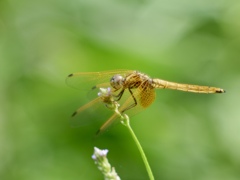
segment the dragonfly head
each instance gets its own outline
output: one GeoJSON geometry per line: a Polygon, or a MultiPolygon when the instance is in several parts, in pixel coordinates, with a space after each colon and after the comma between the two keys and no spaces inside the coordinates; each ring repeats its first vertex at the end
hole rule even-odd
{"type": "Polygon", "coordinates": [[[123,83],[124,79],[121,75],[117,74],[118,75],[114,75],[110,80],[110,83],[113,88],[117,90],[122,88],[123,87],[123,83]]]}

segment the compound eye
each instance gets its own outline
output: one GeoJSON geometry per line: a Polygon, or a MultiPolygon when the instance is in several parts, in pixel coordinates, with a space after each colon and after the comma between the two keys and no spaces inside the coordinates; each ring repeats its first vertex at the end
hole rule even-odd
{"type": "Polygon", "coordinates": [[[111,78],[110,82],[111,86],[116,89],[120,89],[122,86],[123,81],[123,77],[120,75],[115,75],[111,78]]]}
{"type": "Polygon", "coordinates": [[[110,79],[110,83],[114,83],[115,81],[115,77],[114,76],[110,79]]]}

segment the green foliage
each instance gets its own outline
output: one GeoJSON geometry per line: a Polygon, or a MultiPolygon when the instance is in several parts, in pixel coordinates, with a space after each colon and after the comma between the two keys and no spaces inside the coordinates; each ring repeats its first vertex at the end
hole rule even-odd
{"type": "Polygon", "coordinates": [[[79,128],[71,128],[68,122],[71,114],[74,110],[87,102],[86,92],[73,89],[64,84],[67,75],[73,72],[98,71],[116,69],[137,69],[152,76],[172,81],[220,87],[226,90],[227,94],[207,95],[195,94],[166,90],[159,90],[155,103],[146,110],[131,118],[131,125],[139,139],[147,156],[155,178],[167,180],[205,180],[209,179],[226,180],[235,180],[240,178],[239,104],[240,52],[240,4],[238,0],[226,1],[211,0],[195,1],[179,1],[175,0],[165,1],[148,1],[72,0],[68,1],[58,0],[40,1],[20,0],[1,0],[0,5],[0,73],[1,78],[0,95],[1,108],[0,113],[0,179],[14,180],[91,179],[99,179],[103,177],[97,170],[91,158],[93,146],[111,151],[110,158],[122,179],[147,179],[148,177],[137,149],[124,126],[117,125],[98,138],[93,137],[102,122],[93,123],[79,128]]]}

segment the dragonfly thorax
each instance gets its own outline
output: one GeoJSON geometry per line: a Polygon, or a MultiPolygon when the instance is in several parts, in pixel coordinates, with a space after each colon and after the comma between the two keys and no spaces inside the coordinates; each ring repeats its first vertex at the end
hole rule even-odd
{"type": "Polygon", "coordinates": [[[117,90],[122,88],[123,87],[123,83],[124,79],[121,75],[117,74],[118,75],[114,75],[110,80],[110,83],[113,88],[117,90]]]}

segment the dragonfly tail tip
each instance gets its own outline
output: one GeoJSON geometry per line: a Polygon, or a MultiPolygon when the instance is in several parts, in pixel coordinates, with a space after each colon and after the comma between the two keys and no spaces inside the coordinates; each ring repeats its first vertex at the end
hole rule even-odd
{"type": "Polygon", "coordinates": [[[217,89],[216,93],[225,93],[226,91],[222,89],[218,90],[217,89]]]}
{"type": "Polygon", "coordinates": [[[73,75],[73,74],[69,74],[68,77],[74,76],[73,75]]]}

